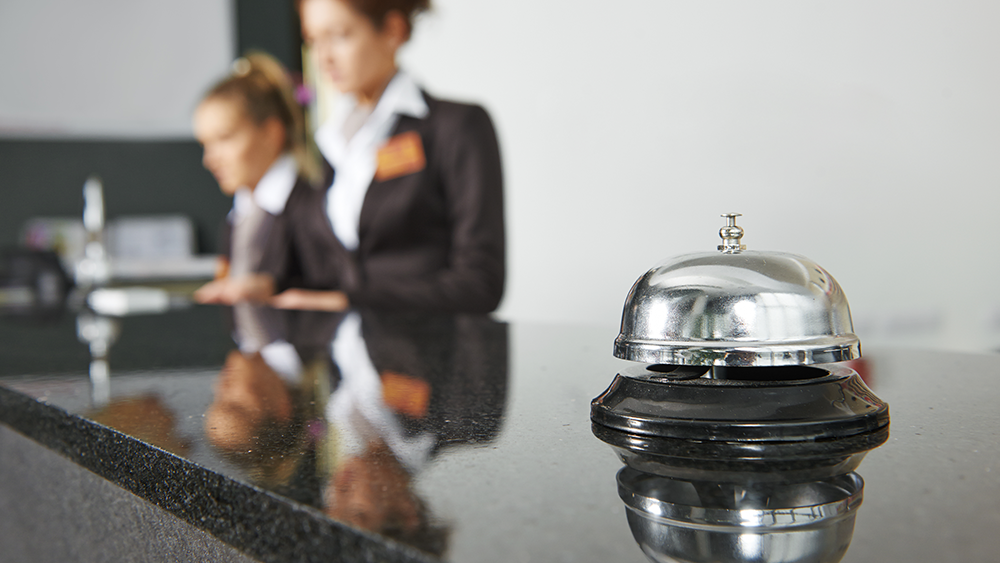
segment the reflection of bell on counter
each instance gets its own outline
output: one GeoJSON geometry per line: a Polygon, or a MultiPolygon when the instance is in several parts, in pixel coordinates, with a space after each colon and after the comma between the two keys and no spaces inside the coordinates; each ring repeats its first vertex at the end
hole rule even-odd
{"type": "Polygon", "coordinates": [[[627,297],[614,354],[620,358],[642,363],[619,372],[609,388],[592,402],[591,414],[593,434],[613,447],[628,467],[619,474],[619,492],[626,503],[634,534],[651,558],[664,561],[837,561],[844,551],[815,545],[818,535],[790,534],[778,523],[787,516],[802,524],[806,514],[833,516],[810,521],[811,528],[824,528],[848,544],[862,487],[860,478],[852,473],[867,452],[888,440],[888,406],[874,395],[853,369],[830,363],[860,358],[860,345],[853,329],[846,297],[832,276],[812,261],[793,254],[744,250],[735,214],[728,214],[718,252],[682,255],[648,271],[635,284],[627,297]],[[806,536],[817,551],[809,556],[762,557],[749,548],[725,548],[723,538],[739,543],[755,541],[800,542],[806,536]],[[699,531],[701,541],[723,542],[715,547],[729,556],[653,556],[672,552],[685,542],[670,526],[699,531]],[[661,549],[647,549],[651,522],[659,522],[661,549]],[[766,529],[750,521],[753,513],[777,523],[766,529]],[[700,514],[689,522],[676,514],[700,514]]]}
{"type": "Polygon", "coordinates": [[[626,506],[628,523],[636,540],[645,554],[655,562],[797,562],[834,563],[844,557],[852,537],[856,513],[862,499],[863,482],[857,474],[849,473],[821,480],[786,484],[772,483],[740,484],[670,479],[624,467],[617,475],[619,493],[626,506]]]}

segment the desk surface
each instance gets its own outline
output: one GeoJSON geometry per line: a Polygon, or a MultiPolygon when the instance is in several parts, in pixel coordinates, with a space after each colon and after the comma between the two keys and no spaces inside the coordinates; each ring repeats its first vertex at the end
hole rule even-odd
{"type": "MultiPolygon", "coordinates": [[[[2,422],[262,560],[293,558],[308,560],[345,544],[336,534],[350,534],[388,550],[372,557],[466,561],[646,561],[631,533],[615,481],[622,462],[590,432],[589,404],[627,363],[610,356],[614,333],[585,327],[499,323],[484,317],[438,317],[288,313],[248,308],[193,307],[157,315],[117,318],[65,315],[45,322],[0,318],[2,422]],[[121,460],[91,466],[85,456],[91,446],[121,448],[121,460]],[[292,538],[289,542],[253,540],[263,521],[292,538]],[[104,337],[106,364],[89,365],[94,351],[100,357],[104,337]],[[228,532],[237,521],[248,533],[228,532]],[[156,469],[143,474],[135,463],[156,469]],[[231,498],[223,511],[218,498],[231,498]],[[73,441],[58,437],[76,431],[73,441]]],[[[891,435],[887,443],[869,454],[858,470],[867,485],[845,561],[995,561],[1000,548],[1000,356],[901,350],[865,350],[863,373],[871,388],[891,406],[891,435]]]]}

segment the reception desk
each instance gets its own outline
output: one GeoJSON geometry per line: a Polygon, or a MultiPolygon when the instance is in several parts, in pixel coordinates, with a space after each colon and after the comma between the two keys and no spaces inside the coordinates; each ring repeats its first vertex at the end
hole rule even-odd
{"type": "MultiPolygon", "coordinates": [[[[82,309],[40,318],[0,317],[0,561],[636,561],[647,560],[630,526],[616,479],[623,462],[591,432],[590,403],[626,364],[610,355],[615,332],[588,327],[498,322],[487,317],[391,315],[362,310],[343,314],[190,306],[150,315],[103,317],[82,309]]],[[[1000,356],[876,348],[854,367],[891,407],[891,436],[856,470],[866,483],[843,561],[996,561],[1000,540],[1000,356]]],[[[687,560],[721,560],[704,546],[692,548],[687,560]]],[[[775,553],[771,560],[809,560],[775,553]]]]}

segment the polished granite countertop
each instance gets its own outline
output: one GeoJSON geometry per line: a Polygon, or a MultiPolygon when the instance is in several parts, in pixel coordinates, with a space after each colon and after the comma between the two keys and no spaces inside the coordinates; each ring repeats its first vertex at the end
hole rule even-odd
{"type": "MultiPolygon", "coordinates": [[[[191,306],[160,313],[119,318],[69,312],[46,319],[0,317],[0,421],[259,560],[328,560],[331,555],[362,560],[532,561],[647,561],[630,529],[615,479],[623,463],[591,431],[590,403],[628,363],[611,357],[614,332],[591,327],[498,322],[487,317],[283,312],[260,308],[191,306]]],[[[1000,546],[1000,355],[895,349],[866,349],[863,362],[854,365],[871,388],[892,407],[889,441],[869,454],[857,470],[866,484],[845,561],[995,561],[1000,546]]]]}

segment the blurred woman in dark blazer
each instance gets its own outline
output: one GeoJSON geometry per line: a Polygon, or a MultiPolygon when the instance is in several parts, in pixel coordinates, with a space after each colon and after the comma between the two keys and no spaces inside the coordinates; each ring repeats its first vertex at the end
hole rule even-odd
{"type": "Polygon", "coordinates": [[[275,295],[270,302],[278,307],[342,310],[351,306],[460,312],[489,312],[496,308],[503,294],[505,267],[504,219],[501,166],[497,140],[491,120],[481,107],[436,99],[422,90],[396,63],[396,52],[410,37],[413,18],[428,7],[428,0],[302,0],[299,4],[303,33],[323,72],[343,94],[332,117],[316,132],[316,143],[334,170],[333,181],[325,190],[295,189],[286,204],[287,253],[283,262],[270,268],[275,295]]]}

